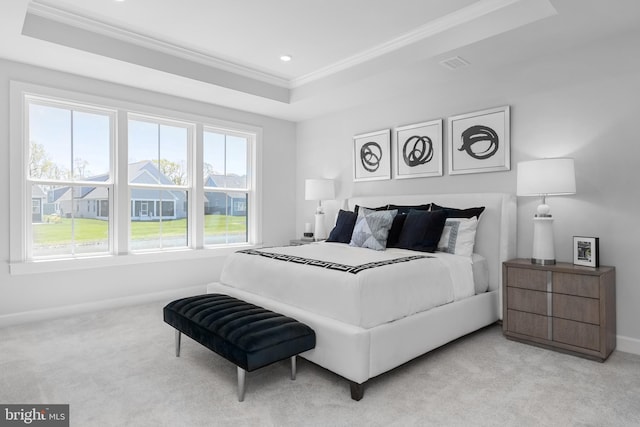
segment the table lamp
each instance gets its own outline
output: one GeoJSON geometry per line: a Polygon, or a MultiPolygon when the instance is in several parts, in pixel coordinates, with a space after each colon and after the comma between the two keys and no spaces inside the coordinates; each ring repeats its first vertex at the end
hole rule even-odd
{"type": "Polygon", "coordinates": [[[574,160],[570,158],[547,158],[537,160],[527,161],[518,163],[517,172],[517,196],[535,196],[542,197],[542,202],[537,208],[537,212],[534,216],[533,252],[531,262],[535,264],[546,265],[556,264],[554,247],[553,224],[553,219],[546,201],[546,196],[567,195],[575,194],[576,190],[574,160]]]}
{"type": "Polygon", "coordinates": [[[335,198],[334,181],[329,179],[305,179],[305,200],[317,200],[318,204],[315,215],[315,224],[314,237],[316,241],[327,239],[327,233],[325,225],[325,217],[322,205],[322,200],[331,200],[335,198]]]}

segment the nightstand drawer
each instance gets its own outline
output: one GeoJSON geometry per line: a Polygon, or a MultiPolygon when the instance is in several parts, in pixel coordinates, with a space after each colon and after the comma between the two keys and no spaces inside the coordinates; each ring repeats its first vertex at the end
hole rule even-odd
{"type": "Polygon", "coordinates": [[[507,312],[508,320],[508,331],[539,338],[548,339],[549,317],[541,315],[517,311],[509,310],[507,312]]]}
{"type": "Polygon", "coordinates": [[[547,291],[547,272],[542,270],[537,270],[514,268],[509,267],[507,270],[507,286],[542,291],[547,291]]]}
{"type": "Polygon", "coordinates": [[[553,294],[553,316],[555,317],[583,322],[587,322],[596,325],[600,325],[600,301],[597,299],[580,297],[561,294],[553,294]]]}
{"type": "Polygon", "coordinates": [[[599,332],[600,330],[599,326],[586,323],[577,322],[569,320],[554,318],[553,321],[553,340],[559,342],[576,346],[592,350],[599,351],[600,347],[599,332]]]}
{"type": "Polygon", "coordinates": [[[597,276],[592,276],[581,274],[574,274],[555,272],[553,274],[553,292],[571,295],[583,296],[593,298],[599,298],[600,294],[599,287],[600,278],[597,276]]]}
{"type": "Polygon", "coordinates": [[[515,310],[544,315],[548,315],[548,298],[550,294],[543,292],[525,289],[511,287],[507,287],[507,296],[509,303],[509,308],[515,310]]]}

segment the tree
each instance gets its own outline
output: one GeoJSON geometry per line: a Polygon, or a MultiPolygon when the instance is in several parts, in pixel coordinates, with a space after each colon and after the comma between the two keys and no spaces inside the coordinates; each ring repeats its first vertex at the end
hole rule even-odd
{"type": "Polygon", "coordinates": [[[203,168],[203,172],[204,178],[206,178],[211,175],[213,174],[217,174],[212,164],[205,162],[204,161],[203,168]]]}
{"type": "Polygon", "coordinates": [[[186,185],[186,174],[182,165],[172,161],[165,159],[159,159],[159,165],[157,160],[153,160],[153,162],[158,168],[161,173],[171,180],[174,184],[179,185],[186,185]]]}
{"type": "Polygon", "coordinates": [[[87,166],[89,165],[89,162],[78,157],[77,156],[74,160],[75,171],[76,177],[81,177],[81,178],[85,177],[91,173],[91,171],[87,170],[87,166]]]}
{"type": "Polygon", "coordinates": [[[42,179],[52,179],[56,180],[68,178],[69,172],[52,161],[49,155],[44,148],[44,146],[33,141],[30,142],[29,161],[29,172],[31,178],[42,179]]]}

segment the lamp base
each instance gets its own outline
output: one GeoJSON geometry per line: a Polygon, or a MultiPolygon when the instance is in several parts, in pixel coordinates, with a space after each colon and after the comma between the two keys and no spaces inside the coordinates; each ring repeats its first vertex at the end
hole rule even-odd
{"type": "Polygon", "coordinates": [[[315,228],[314,235],[316,241],[324,240],[327,238],[327,234],[325,226],[325,213],[315,213],[315,228]]]}
{"type": "Polygon", "coordinates": [[[553,224],[553,218],[550,216],[546,216],[542,217],[536,217],[533,219],[534,223],[533,252],[531,260],[532,264],[545,265],[552,265],[556,264],[554,247],[553,224]]]}

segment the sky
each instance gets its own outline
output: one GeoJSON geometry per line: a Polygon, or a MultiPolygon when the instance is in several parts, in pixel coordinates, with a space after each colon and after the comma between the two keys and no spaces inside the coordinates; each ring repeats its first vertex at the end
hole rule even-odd
{"type": "MultiPolygon", "coordinates": [[[[88,177],[108,173],[109,169],[109,116],[103,114],[77,111],[72,114],[70,110],[31,103],[29,110],[29,140],[43,146],[49,158],[61,168],[71,171],[72,167],[84,167],[84,176],[88,177]],[[73,128],[73,150],[71,141],[73,128]]],[[[188,155],[187,148],[188,133],[186,127],[172,126],[130,119],[128,124],[129,140],[129,162],[164,159],[186,166],[188,155]]],[[[246,175],[247,142],[245,138],[227,136],[214,132],[204,132],[204,162],[210,164],[216,173],[246,175]]]]}

